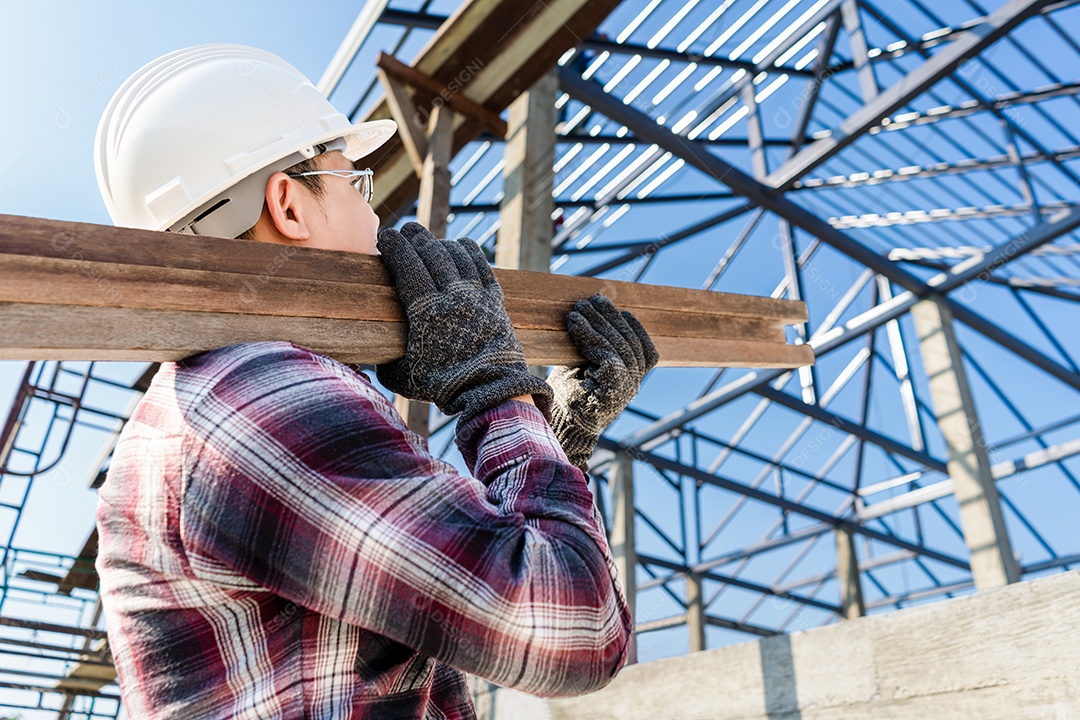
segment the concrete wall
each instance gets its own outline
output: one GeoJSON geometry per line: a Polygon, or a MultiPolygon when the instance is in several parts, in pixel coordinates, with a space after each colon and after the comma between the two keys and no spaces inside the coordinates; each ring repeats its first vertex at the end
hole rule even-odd
{"type": "Polygon", "coordinates": [[[482,682],[476,709],[481,720],[729,719],[750,720],[908,720],[926,718],[960,719],[1080,718],[1080,570],[1021,583],[980,594],[747,643],[628,667],[606,688],[589,696],[547,701],[492,686],[482,682]]]}

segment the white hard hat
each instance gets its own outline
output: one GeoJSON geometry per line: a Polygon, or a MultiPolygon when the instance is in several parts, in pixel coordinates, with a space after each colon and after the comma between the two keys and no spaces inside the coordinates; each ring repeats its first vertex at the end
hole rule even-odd
{"type": "Polygon", "coordinates": [[[352,162],[372,152],[393,135],[397,125],[388,119],[352,125],[296,68],[269,52],[237,44],[208,44],[175,51],[150,62],[128,78],[111,99],[101,119],[95,142],[95,168],[100,191],[112,220],[118,226],[235,237],[257,223],[262,208],[265,186],[270,175],[322,152],[337,149],[352,162]]]}

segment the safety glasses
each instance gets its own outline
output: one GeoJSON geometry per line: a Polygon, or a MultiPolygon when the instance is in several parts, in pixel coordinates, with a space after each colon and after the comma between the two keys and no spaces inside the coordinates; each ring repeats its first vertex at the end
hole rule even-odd
{"type": "Polygon", "coordinates": [[[360,193],[366,202],[370,202],[373,197],[373,171],[370,169],[362,170],[319,170],[287,175],[294,178],[303,176],[326,175],[332,175],[336,177],[351,179],[356,178],[350,183],[360,193]]]}

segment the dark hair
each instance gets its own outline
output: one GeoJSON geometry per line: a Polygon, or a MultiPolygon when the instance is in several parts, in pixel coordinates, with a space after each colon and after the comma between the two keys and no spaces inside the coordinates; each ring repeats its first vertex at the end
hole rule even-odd
{"type": "MultiPolygon", "coordinates": [[[[321,176],[316,175],[293,178],[319,198],[323,197],[325,191],[321,176]]],[[[287,174],[296,174],[320,170],[317,160],[319,156],[315,155],[283,170],[287,174]]],[[[236,239],[254,240],[254,225],[238,235],[236,239]]]]}

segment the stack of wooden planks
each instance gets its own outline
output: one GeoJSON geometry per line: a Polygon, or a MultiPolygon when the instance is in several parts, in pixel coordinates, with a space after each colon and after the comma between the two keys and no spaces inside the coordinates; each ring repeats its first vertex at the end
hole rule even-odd
{"type": "MultiPolygon", "coordinates": [[[[406,330],[402,310],[380,258],[360,254],[32,218],[0,215],[0,359],[171,361],[233,343],[283,339],[347,363],[374,364],[402,356],[406,330]]],[[[638,317],[656,341],[663,366],[792,368],[814,362],[811,347],[786,344],[785,325],[806,320],[804,303],[599,279],[496,269],[506,297],[506,306],[531,365],[568,365],[582,362],[564,332],[564,316],[576,300],[600,292],[638,317]]]]}

